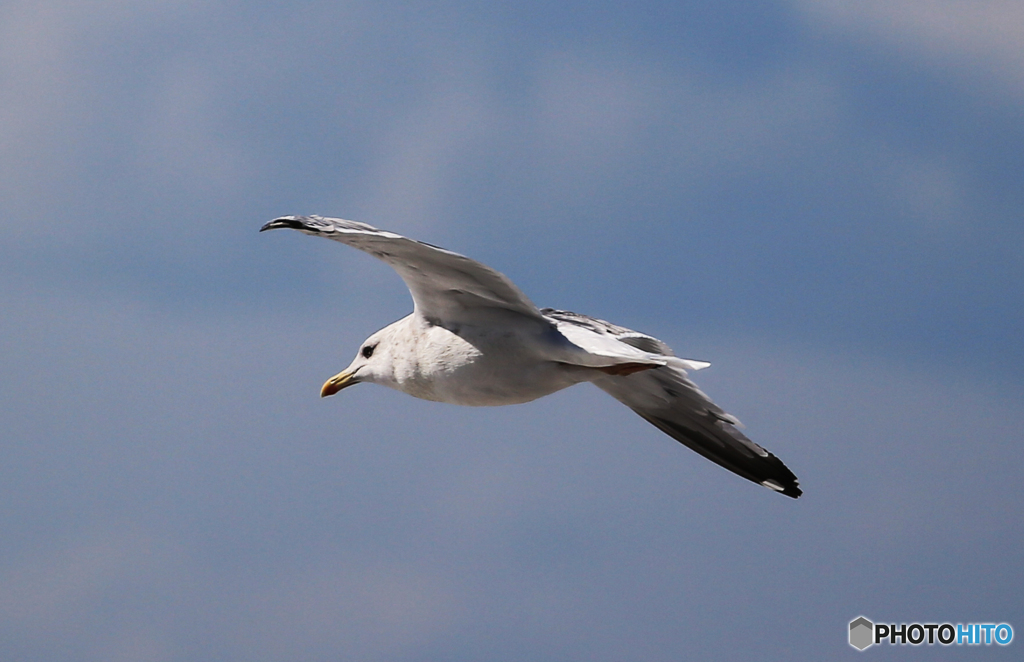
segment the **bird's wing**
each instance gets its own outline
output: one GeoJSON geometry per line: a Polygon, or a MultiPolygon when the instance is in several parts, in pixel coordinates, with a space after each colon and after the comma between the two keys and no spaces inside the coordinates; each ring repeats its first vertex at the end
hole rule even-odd
{"type": "Polygon", "coordinates": [[[794,498],[802,495],[796,476],[775,456],[747,438],[738,428],[739,421],[712,402],[687,376],[686,370],[700,369],[709,365],[705,362],[677,358],[667,345],[653,337],[586,316],[568,312],[543,309],[545,316],[556,321],[559,331],[578,344],[593,343],[592,337],[603,337],[605,342],[626,343],[650,360],[661,359],[661,366],[628,373],[603,375],[593,380],[594,384],[635,411],[639,415],[673,438],[712,461],[745,478],[794,498]],[[580,329],[591,335],[584,337],[580,329]]]}
{"type": "Polygon", "coordinates": [[[684,370],[671,366],[665,366],[626,376],[602,376],[594,380],[594,384],[635,411],[640,416],[670,436],[708,459],[745,478],[794,498],[802,495],[796,476],[775,456],[747,438],[737,427],[739,421],[714,404],[686,375],[684,370]]]}
{"type": "Polygon", "coordinates": [[[282,228],[295,229],[307,234],[332,239],[369,253],[393,267],[409,288],[418,314],[435,323],[453,323],[476,321],[487,311],[509,311],[542,321],[540,311],[510,279],[485,265],[459,254],[355,221],[315,216],[288,216],[276,219],[262,227],[261,231],[282,228]]]}
{"type": "Polygon", "coordinates": [[[566,362],[588,366],[609,364],[600,360],[608,357],[618,364],[631,363],[648,367],[674,365],[684,369],[699,370],[711,365],[707,362],[677,358],[667,344],[651,336],[592,317],[567,311],[544,308],[541,312],[569,342],[595,357],[596,361],[566,359],[566,362]]]}

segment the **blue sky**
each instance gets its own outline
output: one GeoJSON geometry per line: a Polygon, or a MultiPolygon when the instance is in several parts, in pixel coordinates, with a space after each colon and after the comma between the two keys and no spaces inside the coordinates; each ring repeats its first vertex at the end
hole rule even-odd
{"type": "MultiPolygon", "coordinates": [[[[1024,209],[1024,14],[1011,2],[793,0],[771,3],[560,4],[99,2],[8,2],[0,10],[0,253],[5,284],[0,293],[0,445],[0,648],[24,660],[591,660],[842,656],[848,620],[1009,622],[1021,629],[1022,466],[1024,209]],[[507,274],[539,305],[571,309],[652,333],[684,355],[713,362],[698,383],[798,474],[806,495],[795,503],[743,482],[677,444],[586,385],[528,405],[496,409],[456,409],[365,385],[321,402],[318,385],[347,364],[363,337],[409,311],[408,293],[392,271],[353,250],[293,233],[257,234],[264,221],[292,212],[358,219],[472,256],[507,274]]],[[[1012,658],[1017,643],[975,651],[987,659],[1012,658]]],[[[884,659],[908,654],[895,648],[870,651],[884,659]]]]}

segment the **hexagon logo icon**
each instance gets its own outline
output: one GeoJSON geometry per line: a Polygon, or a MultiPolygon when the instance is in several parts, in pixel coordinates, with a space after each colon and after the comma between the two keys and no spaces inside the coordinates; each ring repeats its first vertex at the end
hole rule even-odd
{"type": "Polygon", "coordinates": [[[858,650],[862,651],[873,644],[874,624],[863,616],[861,616],[849,623],[849,644],[858,650]]]}

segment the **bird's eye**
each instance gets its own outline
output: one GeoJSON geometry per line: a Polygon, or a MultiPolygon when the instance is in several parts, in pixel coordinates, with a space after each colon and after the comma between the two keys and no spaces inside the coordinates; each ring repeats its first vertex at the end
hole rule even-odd
{"type": "Polygon", "coordinates": [[[362,348],[361,353],[364,358],[369,359],[373,354],[376,345],[367,345],[362,348]]]}

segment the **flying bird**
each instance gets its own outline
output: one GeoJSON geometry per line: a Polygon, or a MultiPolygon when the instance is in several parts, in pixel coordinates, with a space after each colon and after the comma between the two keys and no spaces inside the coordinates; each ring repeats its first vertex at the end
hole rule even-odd
{"type": "Polygon", "coordinates": [[[322,398],[362,382],[380,384],[422,399],[472,406],[492,406],[525,403],[582,382],[591,382],[668,435],[712,461],[742,477],[795,499],[802,493],[795,475],[775,456],[750,440],[738,429],[739,421],[711,401],[687,376],[687,371],[704,369],[709,363],[677,357],[667,344],[651,336],[584,315],[550,308],[538,309],[509,278],[483,264],[456,253],[359,222],[318,216],[285,216],[265,224],[260,231],[285,228],[332,239],[364,251],[392,266],[409,288],[414,302],[414,312],[374,333],[362,343],[350,365],[322,385],[322,398]]]}

